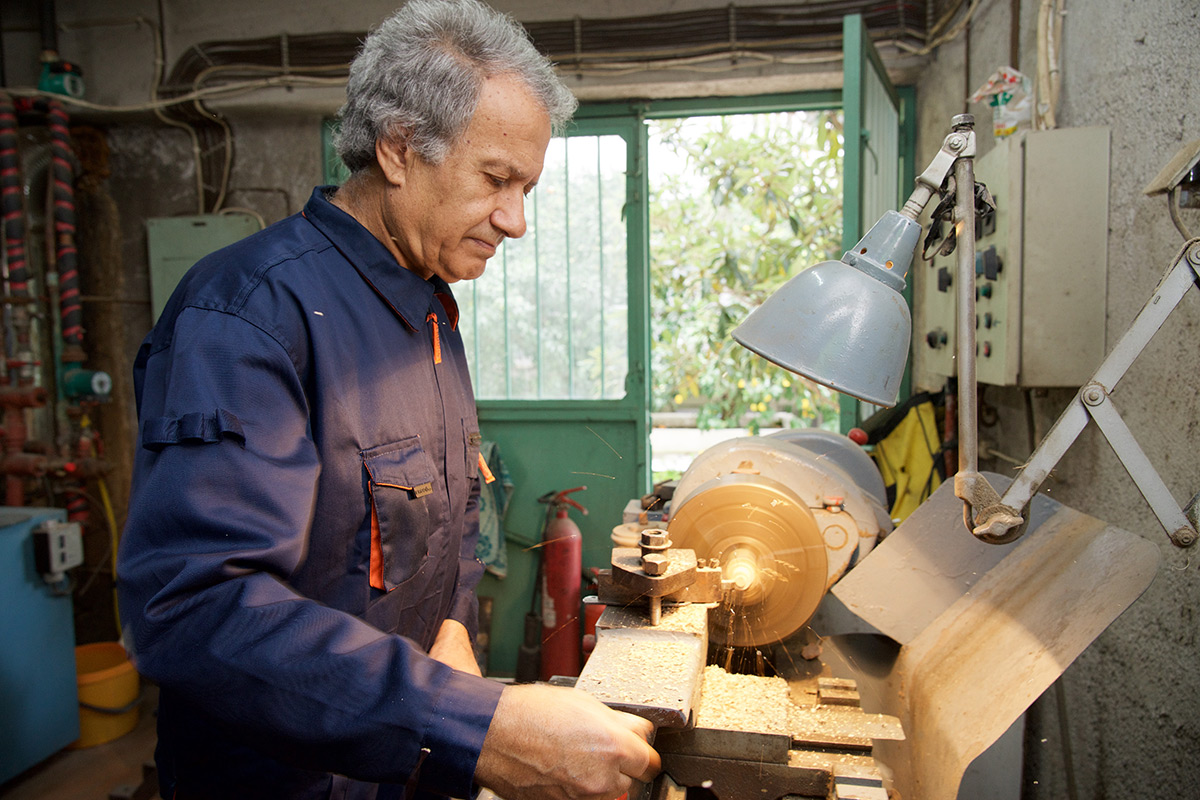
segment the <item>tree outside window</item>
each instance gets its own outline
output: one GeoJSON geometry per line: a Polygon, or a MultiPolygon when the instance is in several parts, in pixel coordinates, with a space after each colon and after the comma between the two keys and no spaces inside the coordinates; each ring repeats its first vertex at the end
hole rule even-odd
{"type": "Polygon", "coordinates": [[[801,268],[840,256],[842,220],[842,115],[840,110],[665,119],[650,122],[650,218],[653,411],[695,409],[699,428],[783,426],[837,428],[838,400],[834,392],[779,368],[736,344],[729,335],[748,313],[801,268]]]}

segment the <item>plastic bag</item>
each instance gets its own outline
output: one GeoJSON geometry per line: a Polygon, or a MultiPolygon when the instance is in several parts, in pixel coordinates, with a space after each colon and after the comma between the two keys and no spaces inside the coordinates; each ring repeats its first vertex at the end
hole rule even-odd
{"type": "Polygon", "coordinates": [[[993,110],[993,135],[998,138],[1003,138],[1016,132],[1020,127],[1029,125],[1032,117],[1031,83],[1028,77],[1013,68],[1005,66],[991,75],[985,83],[970,96],[970,102],[977,103],[986,99],[993,110]]]}

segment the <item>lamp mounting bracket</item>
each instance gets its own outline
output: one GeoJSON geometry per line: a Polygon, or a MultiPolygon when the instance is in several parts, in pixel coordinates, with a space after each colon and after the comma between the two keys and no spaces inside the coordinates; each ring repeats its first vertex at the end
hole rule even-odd
{"type": "Polygon", "coordinates": [[[971,115],[959,115],[955,120],[955,126],[951,133],[947,135],[940,149],[926,168],[916,179],[916,187],[899,212],[911,220],[917,220],[933,196],[940,192],[948,177],[952,177],[952,173],[956,161],[961,158],[974,158],[976,154],[976,140],[971,115]],[[958,117],[971,118],[960,123],[958,117]]]}

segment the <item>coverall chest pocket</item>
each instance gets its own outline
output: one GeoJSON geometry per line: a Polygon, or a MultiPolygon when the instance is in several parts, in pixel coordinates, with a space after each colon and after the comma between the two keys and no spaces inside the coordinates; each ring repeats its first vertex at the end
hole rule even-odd
{"type": "Polygon", "coordinates": [[[380,446],[363,451],[362,456],[367,475],[372,507],[371,584],[377,588],[391,591],[419,573],[428,556],[430,541],[439,525],[441,498],[440,482],[430,457],[422,447],[418,437],[414,436],[395,443],[380,446]]]}

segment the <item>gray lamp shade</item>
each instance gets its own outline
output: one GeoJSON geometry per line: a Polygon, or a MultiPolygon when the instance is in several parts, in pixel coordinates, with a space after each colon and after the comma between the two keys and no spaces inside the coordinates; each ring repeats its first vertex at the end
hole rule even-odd
{"type": "Polygon", "coordinates": [[[901,293],[921,226],[895,212],[890,212],[840,261],[826,261],[804,270],[774,293],[733,332],[733,338],[748,349],[782,367],[838,391],[881,406],[895,406],[911,342],[911,314],[901,293]]]}

